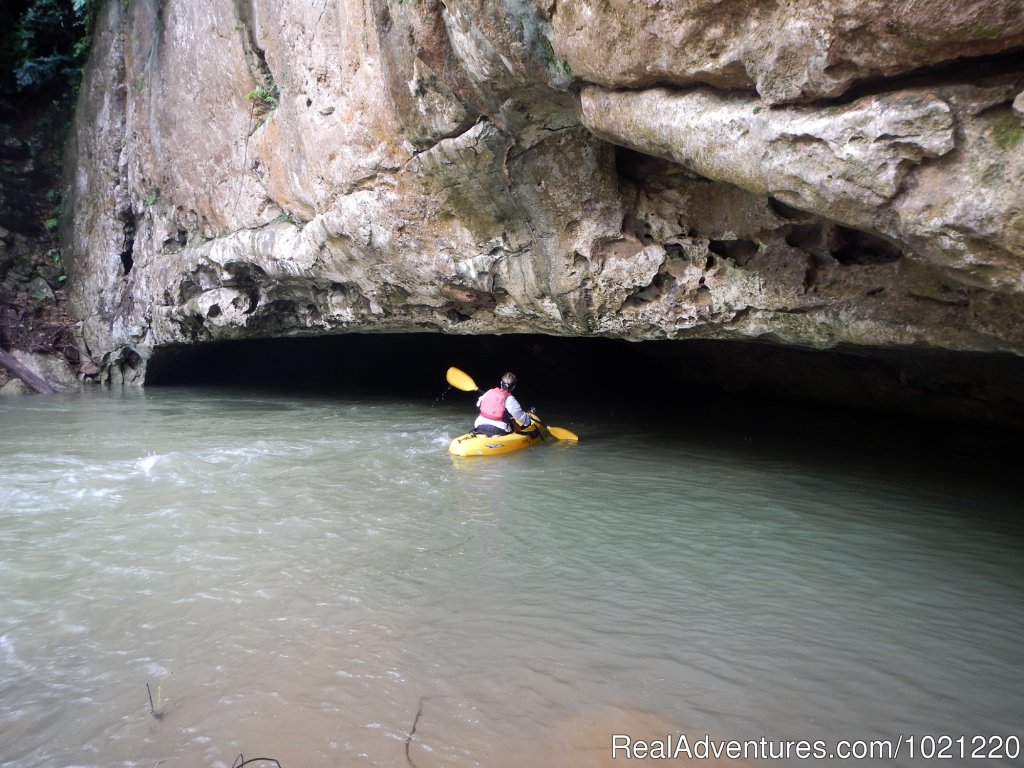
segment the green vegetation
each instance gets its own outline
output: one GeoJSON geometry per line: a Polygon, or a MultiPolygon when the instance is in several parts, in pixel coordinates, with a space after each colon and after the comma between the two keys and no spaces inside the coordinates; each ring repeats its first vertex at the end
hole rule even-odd
{"type": "Polygon", "coordinates": [[[268,73],[263,84],[258,84],[246,94],[245,98],[253,103],[252,115],[257,119],[256,126],[250,126],[250,133],[264,124],[274,115],[279,104],[280,96],[280,91],[273,79],[268,73]]]}
{"type": "Polygon", "coordinates": [[[0,34],[0,69],[6,77],[12,77],[18,91],[25,91],[53,86],[64,86],[76,91],[80,82],[82,70],[91,42],[92,32],[99,0],[24,0],[4,3],[0,6],[0,27],[5,31],[0,34]]]}
{"type": "Polygon", "coordinates": [[[1019,118],[1010,111],[997,119],[992,127],[992,136],[995,143],[1000,149],[1009,150],[1019,145],[1024,137],[1024,129],[1019,118]]]}
{"type": "Polygon", "coordinates": [[[522,39],[529,51],[534,66],[538,66],[546,72],[552,84],[560,88],[568,87],[573,79],[573,74],[568,64],[558,56],[550,42],[552,32],[550,23],[529,0],[505,0],[502,5],[511,23],[519,27],[522,39]]]}
{"type": "MultiPolygon", "coordinates": [[[[62,162],[62,147],[69,128],[84,65],[91,45],[93,28],[101,0],[4,0],[0,5],[0,93],[17,95],[19,111],[11,123],[0,126],[0,139],[21,143],[27,146],[36,175],[33,192],[41,198],[43,213],[38,224],[49,239],[56,240],[62,207],[58,183],[62,162]],[[49,186],[40,191],[38,179],[46,179],[41,184],[49,186]]],[[[18,168],[4,168],[8,174],[17,174],[18,168]]]]}
{"type": "Polygon", "coordinates": [[[573,80],[573,73],[568,63],[561,59],[554,50],[546,34],[541,34],[537,40],[537,45],[547,70],[555,84],[563,87],[568,85],[573,80]]]}
{"type": "Polygon", "coordinates": [[[279,92],[276,86],[272,82],[269,86],[257,85],[245,95],[246,99],[263,105],[268,108],[273,109],[278,106],[279,92]]]}
{"type": "Polygon", "coordinates": [[[1000,38],[1004,32],[1004,27],[989,27],[981,25],[972,30],[971,38],[983,39],[987,39],[991,40],[1000,38]]]}
{"type": "Polygon", "coordinates": [[[0,335],[11,348],[52,351],[74,363],[79,361],[65,290],[68,279],[58,241],[63,204],[60,188],[63,161],[62,150],[69,128],[101,0],[1,0],[0,5],[0,96],[3,100],[4,120],[0,125],[0,140],[6,150],[2,169],[15,193],[1,196],[0,211],[7,227],[19,235],[8,248],[6,261],[0,267],[0,335]]]}

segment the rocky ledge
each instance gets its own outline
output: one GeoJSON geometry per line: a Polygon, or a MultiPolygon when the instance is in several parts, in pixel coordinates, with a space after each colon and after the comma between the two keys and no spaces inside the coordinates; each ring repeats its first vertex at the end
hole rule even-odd
{"type": "Polygon", "coordinates": [[[771,6],[749,0],[565,2],[453,0],[301,2],[136,0],[105,4],[82,92],[72,146],[64,232],[72,298],[82,325],[83,353],[102,362],[100,380],[141,382],[154,349],[219,340],[364,332],[527,333],[628,339],[744,339],[813,348],[906,348],[1024,354],[1024,63],[1024,10],[1018,0],[954,0],[946,5],[804,0],[771,6]]]}

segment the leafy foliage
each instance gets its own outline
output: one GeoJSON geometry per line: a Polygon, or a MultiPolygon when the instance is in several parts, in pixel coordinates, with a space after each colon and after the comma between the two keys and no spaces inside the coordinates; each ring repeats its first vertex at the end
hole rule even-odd
{"type": "Polygon", "coordinates": [[[3,53],[3,72],[11,75],[17,90],[24,91],[54,85],[76,88],[80,80],[82,67],[91,44],[91,36],[100,0],[22,0],[22,2],[4,2],[0,14],[0,24],[6,31],[0,34],[3,53]]]}
{"type": "Polygon", "coordinates": [[[262,85],[258,85],[244,96],[249,101],[258,100],[268,107],[276,107],[278,99],[276,92],[276,87],[269,88],[262,85]]]}
{"type": "Polygon", "coordinates": [[[245,94],[245,98],[253,104],[253,115],[259,118],[257,127],[261,126],[269,120],[275,113],[280,101],[280,90],[271,76],[267,73],[264,84],[257,84],[252,90],[245,94]]]}

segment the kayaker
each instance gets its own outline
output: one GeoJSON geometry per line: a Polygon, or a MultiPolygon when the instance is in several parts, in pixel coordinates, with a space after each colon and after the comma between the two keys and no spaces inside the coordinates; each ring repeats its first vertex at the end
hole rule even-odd
{"type": "Polygon", "coordinates": [[[517,378],[513,373],[507,372],[502,376],[498,387],[493,388],[484,393],[476,402],[480,412],[474,423],[474,430],[485,435],[498,435],[510,433],[512,429],[510,419],[514,418],[520,426],[528,426],[531,422],[530,417],[512,394],[517,384],[517,378]]]}

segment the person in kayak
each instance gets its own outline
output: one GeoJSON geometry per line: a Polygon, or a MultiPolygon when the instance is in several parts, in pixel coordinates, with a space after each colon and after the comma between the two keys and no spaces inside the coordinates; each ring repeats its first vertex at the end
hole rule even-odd
{"type": "Polygon", "coordinates": [[[517,384],[516,376],[508,371],[501,378],[499,386],[486,391],[476,402],[480,412],[474,423],[474,430],[485,435],[499,435],[511,433],[512,429],[510,419],[514,418],[519,425],[525,427],[531,425],[531,418],[512,394],[517,384]]]}

